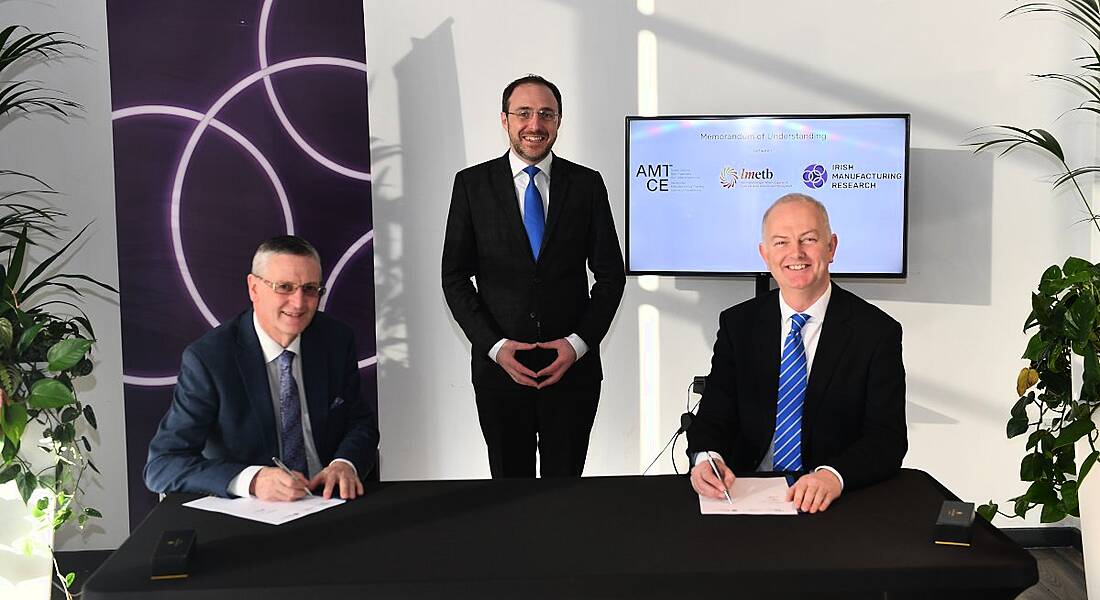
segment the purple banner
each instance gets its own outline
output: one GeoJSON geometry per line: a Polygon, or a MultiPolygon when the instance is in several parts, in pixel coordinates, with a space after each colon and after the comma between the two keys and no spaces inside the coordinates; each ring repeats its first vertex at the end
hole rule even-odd
{"type": "Polygon", "coordinates": [[[376,394],[372,219],[363,14],[361,0],[330,0],[323,3],[264,0],[221,0],[217,2],[109,0],[108,15],[123,338],[125,395],[131,524],[138,522],[157,500],[144,489],[141,472],[153,432],[170,401],[181,354],[187,344],[249,306],[245,282],[253,250],[263,239],[285,233],[301,235],[320,251],[328,289],[320,308],[355,327],[364,394],[376,394]]]}

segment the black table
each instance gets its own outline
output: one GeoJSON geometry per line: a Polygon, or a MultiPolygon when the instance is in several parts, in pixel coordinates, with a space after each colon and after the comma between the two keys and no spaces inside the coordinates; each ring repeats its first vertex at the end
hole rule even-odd
{"type": "Polygon", "coordinates": [[[86,600],[170,598],[188,599],[431,598],[812,598],[1012,598],[1039,579],[1034,558],[980,518],[970,548],[933,545],[933,528],[942,500],[956,498],[925,472],[904,469],[898,476],[873,487],[844,494],[826,513],[792,516],[703,516],[687,479],[677,476],[475,481],[386,482],[369,485],[365,497],[279,527],[180,506],[194,495],[169,495],[83,586],[86,600]],[[187,580],[150,581],[150,554],[162,530],[195,528],[199,547],[187,580]]]}

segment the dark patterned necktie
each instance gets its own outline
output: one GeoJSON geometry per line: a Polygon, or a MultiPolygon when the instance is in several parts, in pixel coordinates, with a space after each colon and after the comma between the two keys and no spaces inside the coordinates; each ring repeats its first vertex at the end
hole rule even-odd
{"type": "Polygon", "coordinates": [[[289,469],[300,472],[308,477],[308,470],[305,451],[301,414],[302,407],[297,383],[294,378],[291,369],[295,354],[287,349],[278,357],[279,375],[279,394],[282,441],[282,459],[289,469]]]}

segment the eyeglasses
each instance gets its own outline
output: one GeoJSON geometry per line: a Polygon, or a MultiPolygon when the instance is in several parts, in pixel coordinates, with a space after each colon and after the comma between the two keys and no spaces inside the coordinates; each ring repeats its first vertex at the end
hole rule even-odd
{"type": "Polygon", "coordinates": [[[310,297],[319,297],[324,295],[326,288],[317,283],[311,283],[299,284],[291,282],[273,282],[257,275],[253,274],[253,276],[261,280],[276,293],[282,295],[289,295],[293,294],[300,288],[305,296],[310,297]]]}
{"type": "Polygon", "coordinates": [[[507,114],[515,116],[524,121],[530,120],[533,117],[537,116],[538,119],[543,122],[554,122],[560,115],[556,112],[551,110],[545,109],[537,111],[537,112],[530,109],[522,109],[512,112],[507,112],[507,114]]]}

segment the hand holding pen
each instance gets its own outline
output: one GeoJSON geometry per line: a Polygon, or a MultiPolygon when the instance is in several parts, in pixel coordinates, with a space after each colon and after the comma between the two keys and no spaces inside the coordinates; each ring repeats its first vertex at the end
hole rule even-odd
{"type": "Polygon", "coordinates": [[[702,452],[696,455],[696,463],[690,474],[690,480],[695,491],[702,496],[719,499],[725,497],[728,503],[732,504],[732,499],[728,491],[735,481],[735,477],[720,459],[716,460],[707,452],[702,452]]]}
{"type": "Polygon", "coordinates": [[[726,500],[732,507],[733,503],[729,493],[728,488],[724,483],[723,478],[709,451],[705,453],[708,462],[715,476],[723,485],[722,490],[726,500]]]}
{"type": "Polygon", "coordinates": [[[309,488],[308,483],[301,475],[294,472],[290,469],[278,458],[273,456],[271,459],[280,470],[301,482],[306,495],[310,496],[314,495],[309,488]]]}

